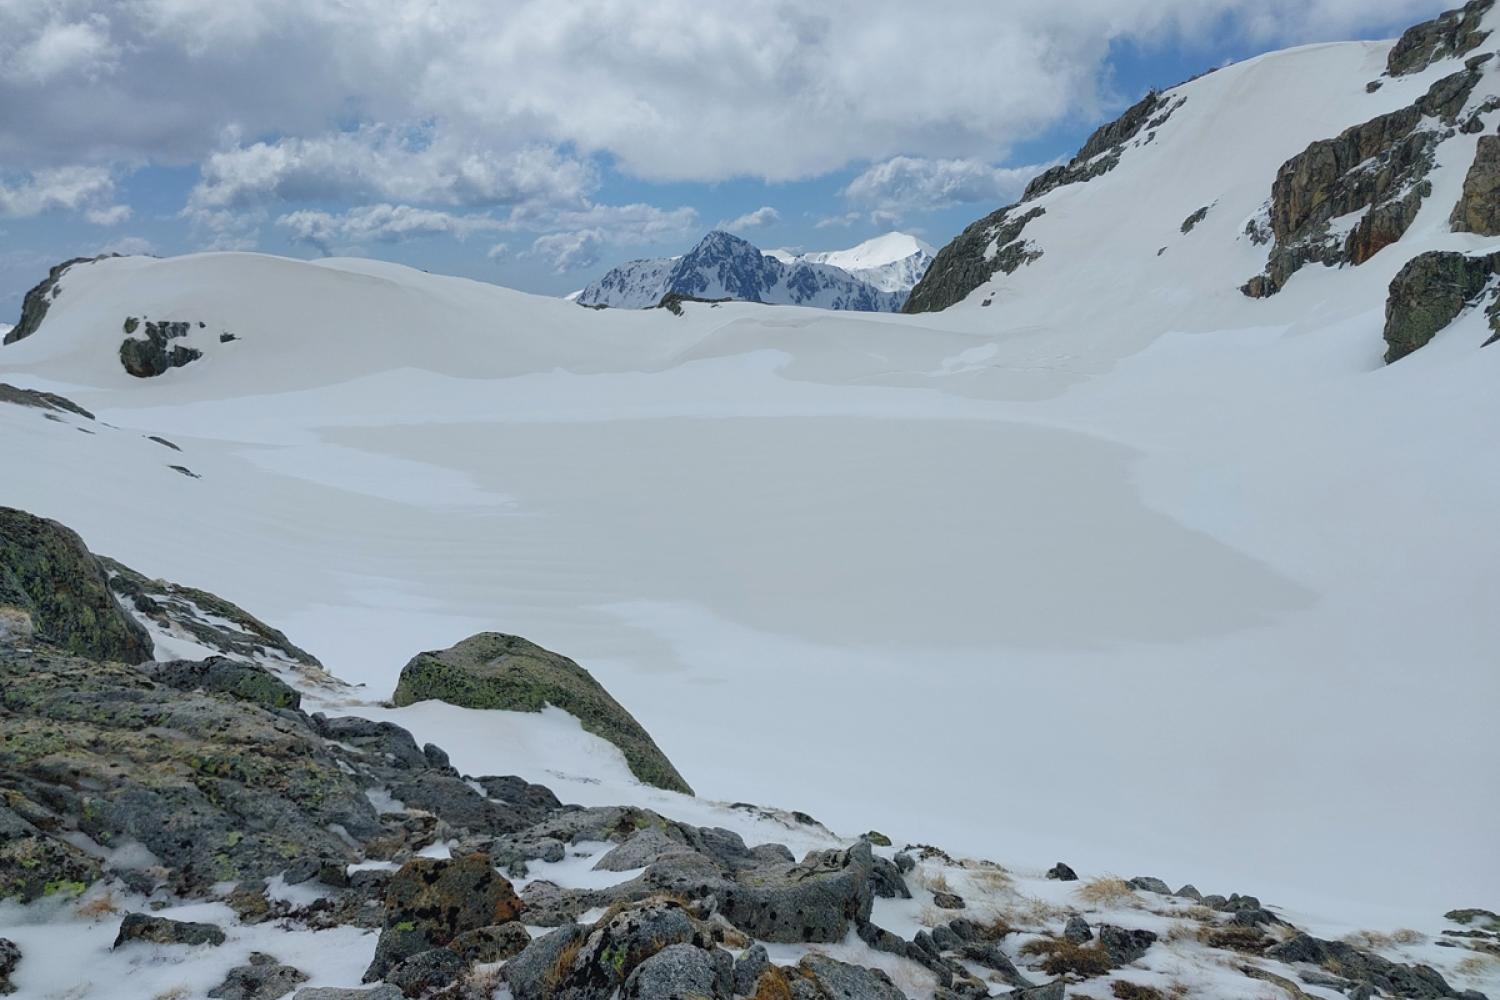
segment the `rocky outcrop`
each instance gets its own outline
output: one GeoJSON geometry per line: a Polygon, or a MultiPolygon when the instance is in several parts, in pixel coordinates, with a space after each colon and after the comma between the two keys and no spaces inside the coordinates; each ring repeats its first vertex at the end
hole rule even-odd
{"type": "Polygon", "coordinates": [[[36,390],[21,389],[0,382],[0,402],[31,407],[54,413],[70,413],[91,420],[95,419],[93,414],[67,398],[53,393],[36,390]]]}
{"type": "Polygon", "coordinates": [[[1478,140],[1475,158],[1466,175],[1460,199],[1453,211],[1450,221],[1454,231],[1489,236],[1500,235],[1500,136],[1484,135],[1478,140]]]}
{"type": "Polygon", "coordinates": [[[1384,996],[1429,1000],[1464,995],[1449,985],[1440,974],[1428,966],[1399,964],[1342,941],[1322,940],[1300,932],[1290,939],[1267,950],[1266,956],[1291,964],[1308,963],[1326,969],[1336,969],[1339,976],[1356,984],[1367,984],[1384,996]]]}
{"type": "Polygon", "coordinates": [[[109,588],[105,571],[77,534],[60,524],[11,508],[0,508],[0,631],[21,629],[35,638],[70,653],[133,664],[151,659],[153,646],[149,636],[116,602],[109,588]]]}
{"type": "Polygon", "coordinates": [[[923,278],[913,290],[902,310],[906,313],[939,311],[959,302],[997,273],[1013,273],[1021,266],[1038,258],[1042,252],[1033,244],[1021,239],[1027,225],[1045,213],[1045,209],[1036,207],[1023,211],[1019,205],[1004,208],[972,224],[939,252],[923,278]]]}
{"type": "Polygon", "coordinates": [[[438,700],[469,708],[537,712],[547,705],[558,707],[578,718],[583,728],[620,748],[633,774],[644,783],[692,795],[690,787],[640,724],[578,663],[517,636],[483,632],[445,650],[420,653],[403,668],[393,700],[398,707],[425,700],[438,700]]]}
{"type": "MultiPolygon", "coordinates": [[[[1466,309],[1479,303],[1489,288],[1493,277],[1500,272],[1500,253],[1472,257],[1458,252],[1434,251],[1419,255],[1407,263],[1391,282],[1386,307],[1384,338],[1387,345],[1385,362],[1392,363],[1423,347],[1466,309]]],[[[1500,303],[1492,303],[1489,311],[1491,328],[1500,336],[1500,303]]]]}
{"type": "Polygon", "coordinates": [[[1154,134],[1186,100],[1182,95],[1171,98],[1154,89],[1117,119],[1102,126],[1093,133],[1069,163],[1051,168],[1032,180],[1024,191],[1022,202],[1029,202],[1059,187],[1069,184],[1082,183],[1109,172],[1117,166],[1127,144],[1143,131],[1147,132],[1146,142],[1154,140],[1154,134]]]}
{"type": "Polygon", "coordinates": [[[153,580],[112,559],[100,556],[99,561],[108,573],[110,589],[139,616],[166,631],[184,633],[200,644],[229,656],[249,658],[264,657],[315,668],[321,666],[316,658],[290,641],[286,635],[233,603],[203,590],[162,580],[153,580]]]}
{"type": "Polygon", "coordinates": [[[1359,265],[1402,237],[1415,219],[1432,186],[1426,179],[1435,162],[1435,152],[1482,75],[1467,69],[1440,79],[1414,104],[1349,128],[1333,139],[1317,141],[1282,165],[1273,184],[1268,213],[1269,236],[1275,241],[1264,273],[1251,279],[1241,290],[1253,298],[1275,295],[1300,268],[1314,262],[1330,266],[1359,265]],[[1358,216],[1352,224],[1335,225],[1335,221],[1358,216]]]}
{"type": "Polygon", "coordinates": [[[1440,59],[1464,55],[1480,46],[1490,33],[1480,29],[1483,16],[1494,6],[1494,0],[1472,0],[1461,8],[1448,11],[1436,18],[1407,29],[1389,53],[1387,61],[1387,73],[1391,76],[1401,76],[1420,71],[1440,59]]]}
{"type": "Polygon", "coordinates": [[[202,357],[202,352],[195,348],[170,342],[186,337],[192,330],[192,323],[180,321],[146,321],[139,337],[135,335],[138,321],[133,316],[125,321],[126,338],[122,342],[119,349],[120,360],[127,373],[138,378],[156,377],[173,368],[182,367],[202,357]]]}
{"type": "Polygon", "coordinates": [[[36,332],[49,309],[52,302],[62,291],[59,282],[68,269],[75,265],[104,259],[117,255],[108,254],[94,257],[76,257],[63,262],[51,268],[46,278],[27,292],[23,300],[21,316],[16,325],[6,333],[1,343],[10,344],[22,340],[36,332]]]}

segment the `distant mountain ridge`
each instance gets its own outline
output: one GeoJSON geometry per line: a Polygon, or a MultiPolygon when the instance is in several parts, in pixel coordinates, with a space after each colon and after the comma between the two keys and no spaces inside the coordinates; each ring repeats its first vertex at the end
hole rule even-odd
{"type": "Polygon", "coordinates": [[[851,311],[898,312],[912,287],[931,261],[932,248],[907,234],[892,233],[849,250],[807,254],[784,250],[765,252],[744,239],[716,229],[684,256],[633,261],[615,268],[577,294],[576,302],[589,307],[648,308],[657,305],[669,293],[700,299],[727,299],[851,311]]]}

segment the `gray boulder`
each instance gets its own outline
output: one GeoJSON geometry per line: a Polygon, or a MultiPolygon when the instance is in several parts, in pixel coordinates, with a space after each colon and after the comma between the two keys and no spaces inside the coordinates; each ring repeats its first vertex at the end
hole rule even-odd
{"type": "Polygon", "coordinates": [[[143,670],[159,683],[185,691],[200,690],[227,694],[271,709],[300,708],[300,694],[265,668],[257,664],[220,657],[211,657],[202,661],[180,660],[151,663],[143,666],[143,670]]]}
{"type": "Polygon", "coordinates": [[[1151,892],[1163,895],[1170,895],[1171,891],[1168,885],[1161,879],[1145,876],[1138,876],[1129,880],[1128,884],[1134,889],[1151,892]]]}
{"type": "Polygon", "coordinates": [[[1097,930],[1100,945],[1108,956],[1112,964],[1117,967],[1127,965],[1140,959],[1157,939],[1157,935],[1147,930],[1128,930],[1113,925],[1101,924],[1097,930]]]}
{"type": "Polygon", "coordinates": [[[497,633],[479,633],[447,649],[417,654],[403,669],[392,701],[399,707],[425,700],[439,700],[469,708],[538,712],[549,703],[577,717],[584,729],[616,745],[622,752],[633,773],[641,782],[692,795],[690,787],[638,722],[580,664],[519,637],[497,633]]]}
{"type": "Polygon", "coordinates": [[[1041,986],[1013,990],[1003,996],[1009,1000],[1065,1000],[1065,984],[1061,981],[1055,981],[1041,986]]]}
{"type": "Polygon", "coordinates": [[[354,989],[321,987],[303,988],[296,993],[292,1000],[404,1000],[404,996],[400,989],[392,985],[384,984],[368,989],[354,989]]]}
{"type": "Polygon", "coordinates": [[[621,994],[622,1000],[725,1000],[731,996],[733,959],[722,949],[707,951],[689,944],[675,944],[667,947],[639,964],[626,980],[621,994]]]}
{"type": "Polygon", "coordinates": [[[1083,944],[1093,939],[1094,935],[1092,930],[1086,920],[1077,914],[1067,920],[1063,934],[1064,939],[1075,944],[1083,944]]]}
{"type": "Polygon", "coordinates": [[[115,949],[134,942],[162,944],[206,945],[215,946],[222,945],[226,939],[223,929],[210,923],[178,921],[141,913],[130,913],[125,916],[113,945],[115,949]]]}
{"type": "Polygon", "coordinates": [[[565,924],[531,941],[523,951],[504,965],[503,974],[515,1000],[550,1000],[565,958],[580,947],[589,934],[587,929],[576,924],[565,924]]]}
{"type": "Polygon", "coordinates": [[[531,943],[531,937],[523,924],[516,920],[508,923],[461,932],[453,938],[448,947],[467,962],[473,964],[487,964],[508,960],[523,951],[531,943]]]}
{"type": "Polygon", "coordinates": [[[1482,17],[1493,7],[1493,0],[1472,0],[1461,8],[1450,10],[1433,19],[1407,28],[1390,52],[1387,61],[1387,73],[1394,77],[1418,72],[1440,59],[1463,56],[1483,44],[1490,32],[1481,30],[1482,17]]]}
{"type": "Polygon", "coordinates": [[[742,954],[735,963],[733,971],[733,993],[737,996],[750,996],[754,994],[760,978],[771,965],[766,948],[760,944],[754,944],[742,954]]]}
{"type": "Polygon", "coordinates": [[[895,986],[888,976],[882,971],[840,962],[822,955],[812,954],[803,957],[796,968],[817,988],[816,996],[830,1000],[905,1000],[905,994],[895,986]]]}
{"type": "Polygon", "coordinates": [[[127,333],[119,348],[120,361],[127,373],[138,378],[149,378],[159,376],[174,368],[182,367],[202,357],[202,352],[194,348],[171,343],[188,335],[193,325],[185,321],[147,321],[137,337],[138,322],[132,317],[124,322],[127,333]]]}
{"type": "Polygon", "coordinates": [[[1071,867],[1064,863],[1059,862],[1046,872],[1046,878],[1061,881],[1077,881],[1078,877],[1076,873],[1071,867]]]}
{"type": "Polygon", "coordinates": [[[251,955],[250,964],[231,969],[222,983],[206,994],[211,1000],[276,1000],[290,993],[309,977],[293,967],[280,964],[272,957],[257,953],[251,955]]]}

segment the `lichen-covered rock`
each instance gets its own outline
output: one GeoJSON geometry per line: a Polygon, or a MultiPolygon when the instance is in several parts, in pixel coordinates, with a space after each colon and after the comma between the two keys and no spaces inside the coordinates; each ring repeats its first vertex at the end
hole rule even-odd
{"type": "Polygon", "coordinates": [[[201,690],[226,694],[271,709],[299,709],[301,697],[296,691],[265,668],[257,664],[220,657],[211,657],[202,661],[181,660],[151,663],[143,667],[146,673],[159,683],[185,691],[201,690]]]}
{"type": "Polygon", "coordinates": [[[1083,917],[1075,914],[1067,920],[1063,934],[1064,939],[1075,944],[1083,944],[1093,939],[1094,935],[1090,926],[1083,917]]]}
{"type": "Polygon", "coordinates": [[[1495,274],[1500,273],[1500,254],[1469,256],[1458,252],[1432,251],[1417,256],[1407,263],[1391,282],[1387,299],[1384,338],[1387,345],[1385,362],[1393,363],[1425,345],[1466,308],[1477,303],[1495,274]]]}
{"type": "Polygon", "coordinates": [[[142,913],[129,913],[124,918],[113,945],[114,949],[133,942],[164,944],[206,945],[215,946],[222,945],[226,939],[223,930],[216,925],[200,922],[178,921],[142,913]]]}
{"type": "Polygon", "coordinates": [[[11,977],[21,960],[21,951],[15,943],[8,939],[0,938],[0,995],[6,995],[16,992],[18,988],[11,982],[11,977]]]}
{"type": "Polygon", "coordinates": [[[1413,104],[1351,127],[1334,138],[1316,141],[1281,166],[1272,187],[1268,225],[1274,242],[1264,273],[1249,281],[1242,290],[1252,297],[1264,297],[1278,292],[1296,272],[1309,263],[1360,265],[1402,237],[1415,219],[1432,186],[1426,179],[1435,164],[1436,150],[1445,133],[1433,125],[1452,122],[1482,74],[1466,69],[1439,79],[1413,104]],[[1346,232],[1333,230],[1334,220],[1359,213],[1358,219],[1346,232]]]}
{"type": "Polygon", "coordinates": [[[1484,43],[1490,32],[1481,30],[1482,17],[1493,7],[1494,0],[1473,0],[1460,8],[1448,11],[1436,18],[1408,28],[1388,54],[1387,73],[1392,76],[1401,76],[1420,71],[1440,59],[1464,55],[1484,43]]]}
{"type": "Polygon", "coordinates": [[[249,964],[231,969],[222,983],[207,993],[210,1000],[276,1000],[290,993],[301,983],[306,981],[308,977],[296,968],[278,963],[273,957],[257,953],[251,955],[249,964]]]}
{"type": "Polygon", "coordinates": [[[404,995],[399,988],[387,983],[368,989],[353,989],[322,987],[303,988],[296,993],[292,1000],[404,1000],[404,995]]]}
{"type": "Polygon", "coordinates": [[[133,664],[151,660],[153,645],[148,635],[117,603],[109,589],[104,569],[76,533],[60,524],[13,508],[0,507],[0,608],[13,608],[29,617],[34,639],[70,653],[133,664]]]}
{"type": "Polygon", "coordinates": [[[531,937],[523,924],[516,920],[508,923],[461,932],[451,940],[447,947],[469,963],[493,963],[510,959],[524,950],[531,943],[531,937]]]}
{"type": "Polygon", "coordinates": [[[416,858],[406,863],[391,879],[386,891],[383,929],[373,959],[363,978],[367,982],[383,979],[398,963],[428,950],[448,947],[460,934],[514,921],[521,914],[522,904],[508,880],[495,871],[486,855],[476,854],[454,859],[416,858]]]}
{"type": "Polygon", "coordinates": [[[589,934],[588,929],[570,922],[532,940],[526,948],[503,967],[503,974],[515,1000],[549,1000],[567,967],[589,934]]]}
{"type": "Polygon", "coordinates": [[[383,975],[386,981],[400,989],[406,997],[423,997],[430,992],[450,985],[466,970],[466,962],[453,951],[443,948],[437,948],[424,951],[403,960],[383,975]]]}
{"type": "Polygon", "coordinates": [[[830,1000],[905,1000],[905,995],[883,971],[844,963],[820,954],[811,954],[803,957],[796,967],[801,976],[816,987],[816,996],[830,1000]]]}
{"type": "Polygon", "coordinates": [[[570,956],[564,953],[565,961],[558,962],[553,972],[553,989],[556,995],[582,1000],[604,1000],[614,994],[641,963],[671,945],[686,944],[702,950],[714,947],[712,931],[693,917],[680,902],[671,899],[651,898],[638,903],[618,907],[598,923],[570,956]]]}
{"type": "Polygon", "coordinates": [[[733,960],[729,954],[721,949],[707,951],[690,944],[674,944],[663,949],[639,964],[626,980],[621,994],[622,1000],[728,1000],[731,994],[733,960]]]}
{"type": "Polygon", "coordinates": [[[420,653],[403,668],[393,699],[398,707],[425,700],[438,700],[469,708],[538,712],[550,704],[577,717],[584,729],[618,746],[635,776],[647,784],[692,795],[691,789],[641,725],[579,664],[517,636],[483,632],[444,650],[420,653]]]}
{"type": "Polygon", "coordinates": [[[1454,231],[1490,236],[1500,235],[1500,136],[1484,135],[1478,140],[1475,158],[1466,175],[1460,199],[1452,213],[1451,224],[1454,231]]]}

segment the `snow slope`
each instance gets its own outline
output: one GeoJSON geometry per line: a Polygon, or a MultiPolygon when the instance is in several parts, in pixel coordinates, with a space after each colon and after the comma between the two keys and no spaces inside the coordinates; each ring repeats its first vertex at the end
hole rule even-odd
{"type": "MultiPolygon", "coordinates": [[[[1476,312],[1397,365],[1380,365],[1385,283],[1419,249],[1488,245],[1445,228],[1475,137],[1445,143],[1432,195],[1408,237],[1356,269],[1306,268],[1275,298],[1252,302],[1237,289],[1266,259],[1243,235],[1281,162],[1313,140],[1413,100],[1446,66],[1367,92],[1388,46],[1360,43],[1302,48],[1225,69],[1180,88],[1189,99],[1152,143],[1131,150],[1110,174],[1048,193],[1032,234],[1046,254],[939,315],[895,316],[733,303],[668,311],[581,310],[569,303],[368,261],[299,262],[245,254],[107,260],[74,268],[37,335],[0,350],[0,381],[63,392],[101,417],[97,426],[0,405],[1,501],[65,521],[101,550],[145,572],[214,590],[277,625],[374,700],[387,696],[408,656],[490,627],[518,633],[581,660],[641,721],[705,799],[801,807],[843,834],[871,828],[1039,871],[1053,862],[1254,893],[1287,906],[1352,913],[1389,929],[1500,895],[1497,642],[1500,476],[1500,351],[1477,349],[1489,330],[1476,312]],[[127,377],[116,358],[124,316],[204,322],[239,337],[154,380],[127,377]],[[1186,236],[1179,223],[1204,204],[1209,215],[1186,236]]],[[[544,730],[524,753],[509,721],[468,725],[454,761],[503,756],[522,774],[546,761],[544,730]]],[[[456,716],[417,705],[390,717],[447,747],[456,716]]],[[[609,769],[571,752],[565,770],[609,769]]]]}
{"type": "MultiPolygon", "coordinates": [[[[869,283],[839,267],[800,258],[782,259],[728,233],[710,232],[692,251],[680,257],[633,261],[614,269],[582,291],[575,300],[582,305],[621,308],[645,308],[657,305],[668,292],[704,299],[731,299],[781,305],[799,305],[833,310],[894,311],[903,305],[906,288],[885,288],[902,272],[902,266],[878,266],[872,275],[880,284],[869,283]]],[[[915,262],[904,265],[909,271],[915,262]]]]}
{"type": "Polygon", "coordinates": [[[767,251],[767,255],[788,264],[800,261],[830,265],[841,269],[882,291],[892,292],[909,291],[920,279],[931,263],[935,250],[931,245],[909,234],[892,232],[871,239],[845,250],[801,253],[784,249],[767,251]]]}

